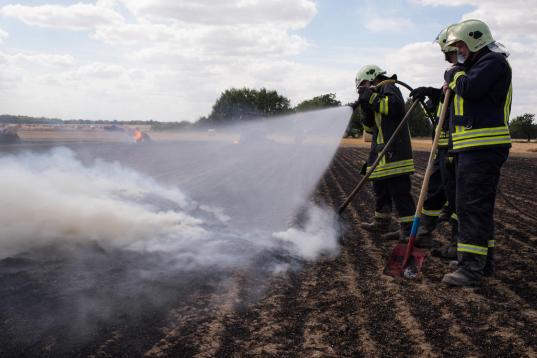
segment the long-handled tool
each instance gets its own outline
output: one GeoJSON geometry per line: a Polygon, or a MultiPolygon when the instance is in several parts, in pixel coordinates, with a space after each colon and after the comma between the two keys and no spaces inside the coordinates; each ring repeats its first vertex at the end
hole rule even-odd
{"type": "Polygon", "coordinates": [[[338,209],[337,213],[340,215],[352,201],[356,195],[376,168],[384,156],[386,152],[390,149],[392,145],[396,140],[399,133],[405,126],[410,117],[410,115],[419,102],[415,101],[408,110],[403,118],[388,141],[384,146],[380,153],[378,154],[377,158],[366,173],[352,191],[344,202],[338,209]]]}
{"type": "Polygon", "coordinates": [[[440,133],[444,123],[452,92],[448,89],[445,94],[441,112],[430,154],[426,171],[421,189],[409,239],[407,244],[398,244],[392,251],[384,271],[388,275],[396,277],[416,278],[420,275],[426,253],[419,249],[414,249],[414,244],[420,223],[422,210],[428,189],[430,177],[432,173],[433,163],[437,150],[440,137],[440,133]]]}
{"type": "MultiPolygon", "coordinates": [[[[409,119],[411,114],[418,102],[416,100],[409,109],[404,117],[382,150],[378,155],[376,161],[371,165],[370,169],[362,178],[354,188],[342,205],[338,208],[337,212],[339,216],[349,205],[378,165],[387,151],[389,150],[397,137],[398,133],[404,128],[405,124],[409,119]]],[[[374,87],[377,89],[387,84],[399,84],[411,91],[414,90],[409,85],[395,78],[391,78],[383,81],[374,87]]],[[[423,100],[419,100],[419,102],[431,121],[434,122],[434,116],[428,109],[423,102],[423,100]]]]}

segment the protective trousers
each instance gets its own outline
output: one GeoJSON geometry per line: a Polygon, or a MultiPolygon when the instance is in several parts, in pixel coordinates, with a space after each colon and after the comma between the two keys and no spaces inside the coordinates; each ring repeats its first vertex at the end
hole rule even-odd
{"type": "Polygon", "coordinates": [[[452,219],[457,220],[456,211],[456,178],[455,157],[451,156],[446,153],[445,157],[443,161],[442,172],[442,181],[445,192],[446,198],[446,204],[447,202],[449,212],[452,214],[452,219]]]}
{"type": "Polygon", "coordinates": [[[445,178],[445,168],[447,156],[447,149],[439,149],[436,154],[433,165],[431,176],[429,180],[429,185],[425,202],[423,207],[422,214],[429,217],[434,220],[437,219],[441,211],[447,200],[444,184],[445,178]]]}
{"type": "Polygon", "coordinates": [[[509,148],[503,147],[494,147],[483,149],[459,152],[457,156],[456,173],[456,208],[459,221],[459,235],[457,249],[459,267],[463,269],[469,276],[477,279],[483,276],[485,265],[494,265],[494,252],[495,242],[493,217],[496,193],[500,175],[501,168],[508,156],[509,148]]]}
{"type": "Polygon", "coordinates": [[[436,154],[434,161],[427,194],[422,211],[422,225],[430,232],[435,229],[439,218],[440,214],[447,211],[451,217],[450,221],[452,226],[452,230],[451,241],[456,245],[457,220],[455,204],[456,200],[455,195],[456,190],[454,165],[452,157],[448,155],[448,148],[439,148],[436,154]]]}
{"type": "Polygon", "coordinates": [[[411,193],[411,184],[410,175],[402,175],[383,179],[378,179],[373,181],[373,187],[375,194],[375,216],[390,215],[392,209],[392,205],[394,205],[399,217],[399,222],[404,223],[412,222],[415,211],[415,203],[411,193]]]}

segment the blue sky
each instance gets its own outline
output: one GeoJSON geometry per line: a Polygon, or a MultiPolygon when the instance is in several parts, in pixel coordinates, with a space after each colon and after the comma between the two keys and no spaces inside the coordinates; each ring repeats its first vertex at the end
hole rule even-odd
{"type": "Polygon", "coordinates": [[[440,85],[442,73],[446,65],[438,48],[432,41],[444,26],[470,17],[479,18],[489,23],[494,35],[511,49],[515,91],[513,114],[532,112],[537,96],[528,78],[528,67],[534,72],[535,55],[537,5],[532,1],[516,0],[505,5],[496,0],[451,0],[448,7],[440,0],[407,0],[355,1],[333,0],[251,0],[246,5],[238,0],[98,0],[92,1],[0,0],[0,113],[52,116],[63,118],[193,120],[208,113],[219,93],[229,87],[265,87],[277,90],[295,103],[319,94],[333,92],[344,102],[355,99],[353,80],[356,71],[365,63],[376,63],[412,85],[440,85]]]}

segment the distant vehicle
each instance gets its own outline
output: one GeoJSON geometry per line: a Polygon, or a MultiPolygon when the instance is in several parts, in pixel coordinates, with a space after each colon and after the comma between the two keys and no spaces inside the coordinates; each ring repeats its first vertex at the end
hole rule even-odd
{"type": "Polygon", "coordinates": [[[0,128],[0,144],[13,144],[20,143],[21,141],[15,129],[7,127],[8,128],[0,128]]]}
{"type": "Polygon", "coordinates": [[[208,134],[208,136],[215,136],[216,134],[216,130],[213,128],[211,128],[207,130],[208,134]]]}

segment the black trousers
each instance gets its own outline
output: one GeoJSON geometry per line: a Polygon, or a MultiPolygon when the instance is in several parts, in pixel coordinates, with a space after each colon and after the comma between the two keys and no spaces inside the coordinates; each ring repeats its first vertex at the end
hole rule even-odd
{"type": "Polygon", "coordinates": [[[415,203],[411,193],[411,182],[409,174],[402,175],[383,179],[377,179],[373,181],[373,187],[375,195],[375,215],[378,216],[388,215],[392,212],[392,208],[394,205],[399,217],[399,221],[403,223],[412,222],[415,211],[415,203]]]}
{"type": "Polygon", "coordinates": [[[441,210],[447,201],[447,195],[445,185],[447,180],[446,175],[446,171],[447,149],[439,149],[434,160],[431,176],[429,180],[429,185],[425,201],[423,207],[422,214],[432,218],[437,218],[440,214],[441,210]]]}
{"type": "Polygon", "coordinates": [[[459,223],[459,235],[457,247],[459,266],[468,273],[479,277],[483,274],[483,270],[488,261],[489,265],[494,263],[494,252],[495,242],[493,218],[496,194],[501,168],[508,157],[509,147],[493,147],[491,148],[466,151],[457,153],[456,174],[456,206],[459,223]]]}

